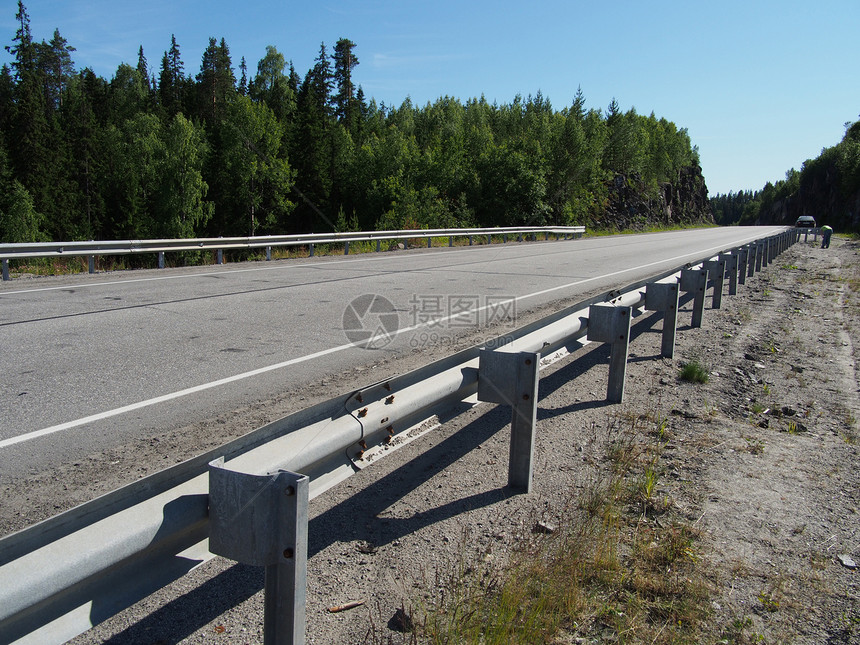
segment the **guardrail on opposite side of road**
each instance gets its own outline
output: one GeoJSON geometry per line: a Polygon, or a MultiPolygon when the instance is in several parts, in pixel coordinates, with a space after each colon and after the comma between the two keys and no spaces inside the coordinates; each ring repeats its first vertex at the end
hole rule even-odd
{"type": "Polygon", "coordinates": [[[265,615],[266,643],[303,644],[307,546],[307,504],[313,498],[395,448],[421,422],[471,407],[470,397],[512,406],[512,436],[508,470],[510,488],[528,493],[531,486],[540,360],[572,353],[589,341],[611,344],[607,401],[623,400],[631,319],[642,310],[663,312],[662,356],[673,356],[680,293],[693,300],[692,326],[700,326],[708,288],[712,290],[712,308],[718,308],[727,276],[730,294],[800,238],[798,231],[790,229],[572,306],[480,347],[473,347],[408,373],[332,399],[273,422],[223,446],[148,477],[0,540],[0,643],[62,643],[171,582],[217,554],[266,568],[265,615]]]}
{"type": "Polygon", "coordinates": [[[455,237],[467,237],[471,246],[475,237],[486,237],[489,244],[494,236],[501,236],[504,243],[510,235],[520,241],[527,237],[535,238],[540,234],[567,239],[581,237],[585,231],[584,226],[550,226],[544,227],[472,228],[468,229],[430,229],[286,235],[277,236],[235,237],[141,240],[57,242],[10,244],[0,244],[0,260],[3,280],[10,280],[9,261],[19,259],[87,256],[89,273],[95,273],[95,256],[151,253],[158,254],[158,268],[164,268],[164,255],[168,252],[195,251],[216,251],[216,264],[223,264],[223,250],[243,250],[265,248],[267,260],[271,260],[271,249],[277,247],[307,246],[312,256],[315,245],[344,243],[344,252],[348,255],[350,242],[376,241],[376,252],[381,251],[381,241],[407,239],[426,239],[429,247],[433,238],[449,238],[449,246],[453,246],[455,237]]]}

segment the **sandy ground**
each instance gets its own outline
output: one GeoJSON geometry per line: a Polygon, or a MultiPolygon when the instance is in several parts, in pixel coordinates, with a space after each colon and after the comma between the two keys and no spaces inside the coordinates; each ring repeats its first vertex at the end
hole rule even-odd
{"type": "MultiPolygon", "coordinates": [[[[681,309],[675,359],[659,359],[661,321],[655,314],[635,318],[624,404],[606,404],[608,348],[596,344],[541,371],[534,493],[514,496],[506,487],[510,410],[487,404],[479,405],[352,477],[311,503],[307,620],[307,643],[406,643],[391,620],[399,606],[415,610],[434,601],[443,578],[460,563],[480,560],[503,563],[511,547],[539,520],[554,522],[571,496],[594,479],[620,419],[668,418],[658,496],[671,501],[674,512],[702,531],[698,548],[712,595],[706,642],[860,643],[860,573],[846,565],[860,561],[860,448],[858,378],[854,349],[860,341],[860,245],[837,238],[829,250],[799,243],[721,302],[721,310],[706,309],[703,327],[690,329],[690,304],[681,309]],[[680,364],[695,358],[711,372],[707,385],[679,381],[680,364]],[[364,606],[332,614],[327,608],[360,599],[364,606]]],[[[262,643],[262,571],[216,558],[181,580],[76,639],[74,643],[262,643]]],[[[93,469],[101,472],[96,488],[111,489],[125,465],[137,462],[140,476],[183,457],[203,429],[187,428],[155,436],[108,455],[96,455],[56,473],[35,473],[26,481],[4,482],[0,532],[5,533],[92,495],[93,469]]],[[[282,400],[244,410],[221,423],[224,440],[289,411],[300,393],[287,393],[282,400]]],[[[427,357],[408,357],[390,364],[366,366],[329,384],[333,387],[399,370],[427,357]]]]}

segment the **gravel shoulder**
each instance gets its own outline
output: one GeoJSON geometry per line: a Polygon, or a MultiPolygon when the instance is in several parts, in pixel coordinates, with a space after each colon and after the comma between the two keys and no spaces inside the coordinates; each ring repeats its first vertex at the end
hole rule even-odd
{"type": "MultiPolygon", "coordinates": [[[[860,574],[845,564],[860,561],[860,501],[858,368],[854,351],[860,341],[860,245],[837,238],[829,250],[798,243],[722,302],[721,310],[706,309],[702,328],[690,329],[690,303],[681,308],[675,359],[659,359],[661,322],[655,314],[635,318],[624,404],[605,403],[608,349],[595,344],[542,370],[533,494],[515,495],[505,488],[511,411],[484,403],[443,424],[321,496],[311,504],[307,619],[309,643],[411,642],[390,627],[399,606],[417,614],[443,593],[445,577],[475,561],[503,565],[512,549],[539,521],[556,522],[571,498],[601,474],[607,446],[615,437],[622,419],[666,418],[667,436],[657,493],[702,534],[698,549],[712,598],[704,642],[860,643],[860,574]],[[696,385],[678,380],[679,365],[694,358],[708,367],[710,382],[696,385]],[[328,608],[360,599],[365,605],[334,614],[328,608]]],[[[262,571],[216,558],[182,579],[76,639],[74,643],[262,643],[262,571]]],[[[34,473],[28,482],[3,483],[2,533],[19,527],[29,518],[71,505],[98,464],[140,464],[141,475],[182,458],[181,437],[189,428],[158,435],[118,453],[71,465],[65,473],[34,473]]],[[[209,441],[229,438],[314,401],[306,392],[291,392],[265,409],[255,405],[222,422],[209,441]]],[[[407,368],[427,355],[364,366],[325,385],[335,388],[407,368]]],[[[110,490],[116,479],[107,475],[98,485],[110,490]]],[[[576,642],[601,642],[589,635],[576,642]]]]}

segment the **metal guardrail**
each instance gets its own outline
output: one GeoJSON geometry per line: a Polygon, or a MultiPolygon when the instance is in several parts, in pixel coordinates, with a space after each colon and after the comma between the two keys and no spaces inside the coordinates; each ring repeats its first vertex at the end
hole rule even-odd
{"type": "Polygon", "coordinates": [[[793,230],[796,230],[798,235],[797,236],[798,242],[802,234],[803,236],[803,241],[807,242],[810,234],[814,235],[813,236],[813,241],[817,243],[818,237],[821,233],[821,227],[797,227],[793,230]]]}
{"type": "Polygon", "coordinates": [[[455,237],[468,237],[472,243],[473,238],[486,236],[490,242],[493,236],[501,236],[505,242],[508,236],[516,236],[520,241],[525,236],[536,236],[541,233],[566,238],[582,236],[586,230],[583,226],[542,227],[473,228],[467,229],[431,229],[286,235],[282,236],[235,237],[140,240],[94,241],[0,244],[0,257],[3,280],[9,280],[9,261],[19,259],[69,257],[89,257],[89,273],[95,273],[95,257],[103,255],[125,255],[147,253],[158,254],[158,268],[164,268],[164,254],[170,252],[195,251],[215,251],[217,264],[223,263],[223,250],[266,249],[267,260],[271,260],[271,249],[276,247],[307,246],[311,256],[317,244],[344,244],[344,252],[348,255],[350,242],[377,241],[376,251],[381,251],[381,241],[407,239],[428,239],[428,247],[434,238],[449,237],[449,246],[453,245],[455,237]]]}
{"type": "Polygon", "coordinates": [[[573,352],[587,341],[612,343],[607,400],[620,401],[623,397],[631,319],[638,309],[664,312],[662,354],[672,357],[680,292],[693,296],[693,327],[701,325],[707,289],[712,288],[712,307],[719,308],[726,278],[730,294],[801,237],[792,229],[583,302],[479,347],[470,348],[414,371],[332,399],[273,422],[223,446],[0,539],[0,643],[60,643],[94,626],[218,554],[266,568],[266,643],[303,644],[308,501],[406,441],[419,423],[470,407],[469,397],[511,405],[513,412],[509,486],[526,492],[530,489],[540,358],[573,352]]]}

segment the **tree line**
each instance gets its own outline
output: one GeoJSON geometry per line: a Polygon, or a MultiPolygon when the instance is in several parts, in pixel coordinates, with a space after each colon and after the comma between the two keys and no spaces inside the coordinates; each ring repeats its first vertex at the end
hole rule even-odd
{"type": "Polygon", "coordinates": [[[656,196],[661,183],[674,181],[682,168],[699,162],[686,130],[665,119],[621,110],[614,98],[606,110],[587,108],[580,89],[569,107],[557,111],[541,93],[500,105],[478,97],[464,101],[446,96],[418,108],[407,98],[397,107],[367,99],[354,77],[359,62],[356,43],[341,37],[330,52],[323,42],[312,68],[302,77],[275,46],[268,46],[252,75],[243,57],[236,71],[226,41],[211,38],[195,74],[187,72],[175,36],[156,67],[152,67],[139,47],[136,66],[121,64],[109,81],[88,68],[77,71],[71,58],[75,49],[55,30],[51,41],[34,42],[26,6],[19,0],[10,63],[0,70],[0,241],[176,238],[404,228],[588,223],[606,207],[609,181],[622,174],[656,196]]]}
{"type": "Polygon", "coordinates": [[[784,180],[769,182],[760,190],[732,192],[725,195],[718,194],[710,199],[716,222],[723,225],[738,224],[793,224],[800,215],[812,215],[819,226],[828,224],[840,231],[860,231],[860,121],[845,123],[846,131],[841,142],[834,146],[824,148],[819,156],[805,161],[799,171],[794,168],[787,171],[784,180]]]}

